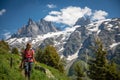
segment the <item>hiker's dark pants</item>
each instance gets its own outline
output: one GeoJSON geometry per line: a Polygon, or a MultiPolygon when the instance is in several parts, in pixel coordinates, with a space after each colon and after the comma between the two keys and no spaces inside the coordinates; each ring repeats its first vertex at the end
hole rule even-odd
{"type": "Polygon", "coordinates": [[[25,76],[29,76],[27,77],[30,78],[30,76],[32,68],[33,62],[25,62],[24,65],[25,72],[25,76]]]}

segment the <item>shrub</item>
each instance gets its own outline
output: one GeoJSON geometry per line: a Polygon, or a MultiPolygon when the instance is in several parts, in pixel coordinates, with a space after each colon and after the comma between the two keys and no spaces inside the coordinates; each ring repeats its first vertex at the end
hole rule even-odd
{"type": "Polygon", "coordinates": [[[57,69],[62,72],[64,72],[64,67],[61,60],[59,55],[58,54],[56,50],[53,46],[46,46],[46,47],[43,52],[41,49],[37,51],[36,58],[36,60],[42,63],[44,63],[57,69]]]}

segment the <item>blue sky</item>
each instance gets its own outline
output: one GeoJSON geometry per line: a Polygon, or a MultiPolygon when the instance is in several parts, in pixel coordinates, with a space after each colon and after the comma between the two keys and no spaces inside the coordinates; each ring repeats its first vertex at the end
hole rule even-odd
{"type": "Polygon", "coordinates": [[[120,0],[0,0],[0,38],[6,38],[10,36],[10,35],[14,33],[20,28],[24,25],[26,25],[29,18],[31,18],[35,21],[39,21],[42,18],[46,19],[46,20],[55,22],[65,24],[70,25],[70,26],[74,24],[74,20],[75,22],[78,18],[79,17],[86,16],[84,15],[90,16],[94,19],[114,18],[120,18],[120,11],[119,7],[120,3],[120,0]],[[71,13],[73,14],[70,14],[71,13]],[[73,19],[70,19],[71,18],[73,19]],[[69,21],[66,21],[67,20],[69,21]]]}

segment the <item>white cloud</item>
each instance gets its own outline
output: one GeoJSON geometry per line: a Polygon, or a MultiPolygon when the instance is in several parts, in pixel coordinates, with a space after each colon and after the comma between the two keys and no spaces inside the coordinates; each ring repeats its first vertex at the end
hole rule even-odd
{"type": "Polygon", "coordinates": [[[87,16],[91,17],[92,20],[98,20],[105,19],[105,17],[109,14],[107,12],[100,10],[94,12],[89,8],[87,7],[83,8],[72,6],[67,7],[62,9],[59,10],[61,11],[53,11],[49,12],[49,14],[44,18],[46,21],[50,21],[58,23],[67,24],[65,25],[73,26],[78,19],[82,17],[87,16]]]}
{"type": "Polygon", "coordinates": [[[86,7],[85,8],[81,10],[84,15],[90,16],[92,14],[92,10],[90,8],[86,7]]]}
{"type": "Polygon", "coordinates": [[[7,39],[11,37],[11,33],[9,32],[5,32],[7,33],[3,34],[4,38],[7,39]]]}
{"type": "Polygon", "coordinates": [[[58,11],[52,11],[48,14],[53,15],[60,15],[62,13],[58,11]]]}
{"type": "Polygon", "coordinates": [[[94,14],[93,12],[92,20],[101,20],[105,19],[105,17],[109,14],[107,12],[100,10],[97,11],[96,10],[94,14]]]}
{"type": "Polygon", "coordinates": [[[50,8],[56,8],[56,5],[52,4],[47,4],[47,7],[50,8]]]}
{"type": "Polygon", "coordinates": [[[1,11],[0,9],[0,16],[4,14],[6,11],[6,9],[2,9],[1,11]]]}
{"type": "Polygon", "coordinates": [[[44,19],[48,21],[53,21],[54,22],[66,24],[70,26],[74,25],[75,23],[78,19],[79,18],[84,17],[82,16],[89,15],[89,17],[92,13],[90,8],[86,7],[82,9],[80,7],[76,7],[70,6],[69,7],[61,9],[60,11],[52,11],[48,14],[50,15],[47,15],[44,19]]]}

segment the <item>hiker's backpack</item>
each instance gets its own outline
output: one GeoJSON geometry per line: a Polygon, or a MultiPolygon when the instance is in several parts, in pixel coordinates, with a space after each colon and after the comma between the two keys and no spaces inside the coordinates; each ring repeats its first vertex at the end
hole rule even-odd
{"type": "Polygon", "coordinates": [[[24,61],[27,62],[33,62],[33,58],[34,50],[30,49],[31,50],[26,50],[25,48],[24,52],[23,56],[24,54],[24,61]]]}

